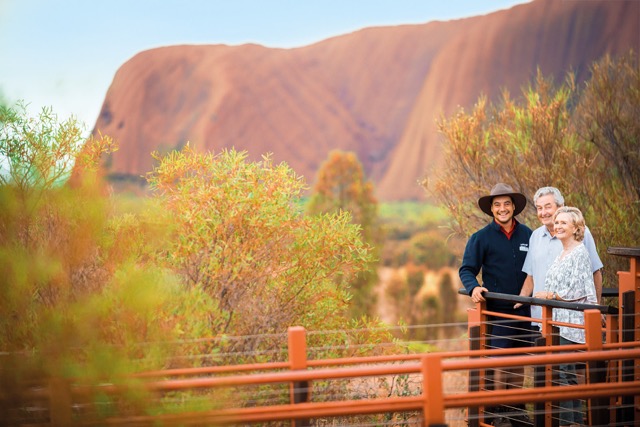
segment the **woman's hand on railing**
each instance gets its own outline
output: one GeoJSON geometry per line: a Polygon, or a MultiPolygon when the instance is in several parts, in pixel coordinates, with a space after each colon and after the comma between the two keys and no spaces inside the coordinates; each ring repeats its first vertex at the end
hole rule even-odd
{"type": "Polygon", "coordinates": [[[541,292],[536,292],[533,296],[533,297],[543,299],[556,299],[556,297],[555,293],[553,293],[546,291],[539,291],[541,292]]]}

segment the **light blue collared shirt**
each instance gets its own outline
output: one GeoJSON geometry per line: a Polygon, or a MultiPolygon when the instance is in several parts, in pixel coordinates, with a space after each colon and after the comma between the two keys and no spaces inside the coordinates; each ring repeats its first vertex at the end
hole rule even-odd
{"type": "MultiPolygon", "coordinates": [[[[533,231],[529,241],[529,249],[523,265],[522,271],[533,277],[533,294],[544,290],[547,271],[557,256],[562,252],[563,248],[561,241],[550,234],[545,225],[543,225],[533,231]]],[[[588,252],[591,261],[592,273],[604,267],[598,255],[593,237],[588,228],[589,227],[585,227],[585,234],[583,242],[588,252]]],[[[541,318],[542,310],[541,306],[531,305],[531,318],[541,318]]],[[[538,323],[531,323],[537,326],[538,323]]]]}

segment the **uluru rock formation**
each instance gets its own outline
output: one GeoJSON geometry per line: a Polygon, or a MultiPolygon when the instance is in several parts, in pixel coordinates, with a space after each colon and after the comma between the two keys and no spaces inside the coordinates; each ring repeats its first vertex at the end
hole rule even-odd
{"type": "Polygon", "coordinates": [[[285,161],[311,185],[319,166],[331,149],[356,151],[381,200],[421,199],[426,195],[417,182],[431,168],[441,165],[441,145],[434,121],[442,114],[450,114],[459,106],[470,107],[482,93],[494,99],[503,88],[515,94],[532,79],[538,69],[561,80],[572,69],[580,80],[588,76],[589,65],[607,53],[613,55],[640,50],[640,1],[572,1],[538,0],[491,14],[453,21],[365,29],[296,49],[276,49],[253,45],[190,45],[165,47],[141,52],[122,65],[110,86],[94,131],[114,137],[121,147],[106,162],[108,176],[115,182],[135,182],[152,168],[151,151],[164,152],[182,147],[188,140],[196,149],[219,151],[224,148],[246,149],[253,160],[271,152],[275,161],[285,161]]]}

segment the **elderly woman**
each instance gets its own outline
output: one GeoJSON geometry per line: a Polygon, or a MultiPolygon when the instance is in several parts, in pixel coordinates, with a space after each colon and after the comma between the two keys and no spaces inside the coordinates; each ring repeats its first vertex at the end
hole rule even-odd
{"type": "MultiPolygon", "coordinates": [[[[590,259],[587,250],[582,242],[585,229],[585,222],[581,211],[574,207],[560,207],[554,215],[554,228],[555,236],[562,242],[563,250],[554,261],[547,272],[544,291],[536,293],[534,297],[581,303],[596,304],[597,300],[590,259]]],[[[562,410],[560,414],[560,426],[583,424],[583,418],[580,400],[560,402],[562,410]]],[[[585,330],[560,325],[560,345],[567,345],[585,342],[585,330]]],[[[553,313],[553,320],[561,322],[577,324],[584,324],[584,315],[582,311],[554,308],[553,313]]],[[[560,365],[560,378],[561,382],[568,385],[577,383],[575,371],[575,364],[560,365]]]]}

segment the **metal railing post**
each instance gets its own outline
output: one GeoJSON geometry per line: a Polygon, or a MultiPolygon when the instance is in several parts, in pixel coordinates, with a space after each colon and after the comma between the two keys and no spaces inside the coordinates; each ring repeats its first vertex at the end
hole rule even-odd
{"type": "MultiPolygon", "coordinates": [[[[307,357],[306,332],[305,327],[296,326],[288,327],[288,353],[291,370],[304,370],[308,368],[307,357]]],[[[297,381],[290,383],[290,403],[294,404],[306,402],[310,400],[310,381],[297,381]]],[[[294,419],[291,423],[292,427],[308,426],[311,422],[307,419],[294,419]]]]}
{"type": "MultiPolygon", "coordinates": [[[[541,329],[542,338],[543,338],[546,346],[550,349],[554,346],[559,345],[558,327],[551,325],[553,311],[553,307],[549,306],[542,306],[541,329]]],[[[554,407],[558,408],[559,402],[557,401],[547,401],[543,403],[544,415],[544,426],[557,426],[559,423],[557,417],[554,417],[554,407]]],[[[559,365],[545,365],[544,370],[544,386],[547,387],[557,384],[559,374],[558,373],[559,365]]]]}
{"type": "MultiPolygon", "coordinates": [[[[469,339],[469,350],[480,350],[481,343],[480,340],[480,326],[478,325],[473,326],[469,325],[468,331],[469,339]]],[[[468,392],[475,392],[480,390],[480,369],[473,369],[469,371],[468,392]]],[[[479,427],[479,408],[475,406],[471,406],[467,408],[468,427],[479,427]]]]}
{"type": "MultiPolygon", "coordinates": [[[[545,401],[545,426],[558,427],[559,425],[559,419],[558,415],[560,402],[559,400],[545,401]]],[[[551,387],[559,385],[559,375],[560,365],[556,363],[556,364],[545,365],[545,387],[551,387]]],[[[556,348],[560,345],[560,341],[559,328],[545,321],[542,325],[546,324],[548,327],[549,334],[546,338],[548,346],[556,348]]],[[[548,309],[550,314],[552,307],[543,307],[543,318],[545,318],[545,310],[548,309]]],[[[554,352],[550,352],[552,355],[554,352]]]]}
{"type": "Polygon", "coordinates": [[[50,405],[50,420],[51,426],[57,427],[58,426],[62,427],[71,425],[72,421],[72,416],[71,412],[72,402],[70,386],[69,382],[61,378],[55,377],[50,379],[49,385],[50,405]]]}
{"type": "MultiPolygon", "coordinates": [[[[619,315],[612,316],[611,314],[606,317],[606,343],[615,343],[619,342],[619,315]]],[[[607,382],[616,383],[620,381],[620,360],[609,360],[607,363],[607,374],[606,372],[607,382]]],[[[617,409],[616,409],[620,402],[619,396],[610,396],[608,400],[609,411],[608,409],[609,421],[611,425],[617,425],[617,409]]]]}
{"type": "MultiPolygon", "coordinates": [[[[614,255],[628,257],[630,261],[629,271],[618,271],[619,293],[619,302],[622,308],[621,319],[621,342],[628,342],[640,341],[640,247],[631,248],[617,247],[608,247],[607,252],[614,255]]],[[[640,395],[634,396],[623,396],[621,400],[622,404],[616,417],[625,425],[637,425],[640,420],[640,395]]],[[[640,360],[621,360],[621,373],[620,380],[626,382],[640,379],[640,360]]]]}
{"type": "MultiPolygon", "coordinates": [[[[536,402],[534,405],[534,426],[544,426],[547,415],[546,404],[545,402],[536,402]]],[[[535,365],[533,371],[534,378],[533,380],[535,388],[545,387],[546,369],[545,365],[535,365]]],[[[547,344],[545,336],[541,336],[536,339],[534,343],[535,347],[545,347],[547,344]]]]}
{"type": "MultiPolygon", "coordinates": [[[[485,346],[486,326],[482,320],[482,304],[476,304],[476,308],[467,310],[468,322],[469,350],[479,350],[485,346]]],[[[480,391],[484,384],[485,370],[475,369],[469,372],[469,376],[468,391],[480,391]]],[[[467,415],[469,427],[478,427],[480,420],[480,407],[467,407],[467,415]]]]}
{"type": "MultiPolygon", "coordinates": [[[[602,335],[601,314],[599,310],[584,310],[585,339],[588,351],[597,351],[603,349],[602,335]]],[[[587,411],[591,425],[605,425],[609,420],[607,408],[608,402],[608,398],[592,398],[587,400],[587,411]]],[[[586,383],[591,384],[606,383],[606,363],[603,361],[592,361],[587,363],[587,367],[586,372],[587,376],[586,383]]]]}
{"type": "Polygon", "coordinates": [[[442,356],[436,353],[426,354],[422,359],[423,389],[424,404],[423,402],[423,414],[424,418],[423,425],[427,427],[445,426],[443,386],[442,363],[442,356]]]}

